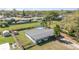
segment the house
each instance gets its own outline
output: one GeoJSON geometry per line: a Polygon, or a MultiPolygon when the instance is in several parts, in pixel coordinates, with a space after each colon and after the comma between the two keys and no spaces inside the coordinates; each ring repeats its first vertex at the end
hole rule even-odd
{"type": "Polygon", "coordinates": [[[15,23],[19,24],[23,24],[28,23],[31,21],[27,20],[20,20],[15,23]]]}
{"type": "Polygon", "coordinates": [[[0,15],[0,20],[4,18],[4,16],[2,15],[0,15]]]}
{"type": "Polygon", "coordinates": [[[5,18],[6,21],[15,21],[15,20],[14,16],[13,18],[11,17],[9,18],[5,18]]]}
{"type": "Polygon", "coordinates": [[[43,27],[40,27],[32,29],[26,31],[25,35],[35,44],[38,44],[43,42],[49,40],[50,37],[54,36],[54,30],[52,29],[47,28],[43,27]]]}
{"type": "Polygon", "coordinates": [[[0,50],[10,50],[10,48],[9,43],[4,43],[6,44],[1,44],[0,46],[0,50]]]}
{"type": "Polygon", "coordinates": [[[65,15],[59,15],[58,18],[62,19],[64,16],[65,15]]]}

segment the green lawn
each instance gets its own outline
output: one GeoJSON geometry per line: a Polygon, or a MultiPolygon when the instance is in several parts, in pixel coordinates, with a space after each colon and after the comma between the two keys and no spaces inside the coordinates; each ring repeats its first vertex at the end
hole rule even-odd
{"type": "Polygon", "coordinates": [[[14,41],[13,37],[4,37],[0,35],[0,44],[7,43],[8,42],[9,43],[13,43],[14,41]]]}
{"type": "MultiPolygon", "coordinates": [[[[0,28],[0,32],[2,32],[4,30],[13,30],[20,29],[24,28],[35,27],[40,25],[40,23],[36,22],[34,23],[23,24],[13,25],[9,27],[4,28],[0,28]]],[[[24,45],[30,45],[28,44],[33,43],[25,36],[25,32],[23,31],[19,31],[19,35],[16,36],[21,40],[21,41],[23,44],[24,45]]],[[[6,37],[6,38],[0,35],[0,44],[2,44],[7,42],[11,43],[14,42],[14,38],[12,37],[6,37]]]]}
{"type": "Polygon", "coordinates": [[[25,47],[32,44],[32,41],[28,38],[25,36],[25,31],[19,31],[19,35],[17,35],[17,37],[21,42],[24,46],[25,47]]]}
{"type": "MultiPolygon", "coordinates": [[[[19,31],[19,35],[17,35],[17,37],[21,42],[24,46],[26,46],[32,43],[32,41],[28,39],[25,35],[25,32],[23,31],[19,31]]],[[[8,37],[4,37],[0,35],[0,44],[7,43],[5,42],[13,43],[14,42],[14,38],[12,36],[8,37]]]]}
{"type": "Polygon", "coordinates": [[[40,25],[40,22],[35,22],[33,23],[23,24],[13,25],[9,26],[11,27],[1,28],[0,27],[0,32],[4,30],[15,30],[25,28],[35,27],[40,25]]]}

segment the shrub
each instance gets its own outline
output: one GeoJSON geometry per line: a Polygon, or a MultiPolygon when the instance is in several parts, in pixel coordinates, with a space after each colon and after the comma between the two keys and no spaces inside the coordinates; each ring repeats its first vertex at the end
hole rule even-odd
{"type": "Polygon", "coordinates": [[[55,28],[54,26],[55,36],[60,36],[60,34],[61,30],[59,25],[58,26],[57,24],[55,28]]]}
{"type": "Polygon", "coordinates": [[[1,23],[0,26],[1,28],[8,27],[9,27],[8,23],[1,23]]]}
{"type": "Polygon", "coordinates": [[[72,32],[67,33],[71,36],[75,37],[75,33],[73,32],[72,32]]]}

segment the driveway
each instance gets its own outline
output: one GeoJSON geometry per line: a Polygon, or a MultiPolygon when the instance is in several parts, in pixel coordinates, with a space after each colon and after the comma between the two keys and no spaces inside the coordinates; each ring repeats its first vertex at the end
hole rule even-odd
{"type": "Polygon", "coordinates": [[[60,34],[65,37],[64,38],[64,39],[70,41],[68,42],[72,42],[72,44],[64,44],[63,42],[63,44],[69,48],[77,50],[79,49],[79,43],[73,39],[74,38],[66,34],[62,33],[60,34]]]}

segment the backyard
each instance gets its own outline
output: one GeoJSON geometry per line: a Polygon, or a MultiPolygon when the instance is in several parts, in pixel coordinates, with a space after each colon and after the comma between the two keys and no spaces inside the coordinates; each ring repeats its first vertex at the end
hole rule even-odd
{"type": "Polygon", "coordinates": [[[25,36],[25,31],[19,31],[19,35],[16,36],[20,41],[25,48],[29,45],[33,44],[31,40],[25,36]]]}
{"type": "MultiPolygon", "coordinates": [[[[27,28],[35,27],[40,25],[40,23],[36,22],[34,23],[22,24],[16,25],[12,25],[9,27],[4,28],[0,28],[0,32],[4,31],[5,30],[15,30],[24,28],[28,29],[27,28]]],[[[24,31],[19,31],[19,35],[16,36],[21,40],[21,41],[23,44],[24,45],[31,44],[28,42],[32,42],[27,39],[29,38],[26,38],[24,31]]],[[[14,38],[12,36],[8,37],[3,37],[1,34],[0,37],[0,44],[7,43],[5,42],[13,43],[14,42],[14,38]]]]}

